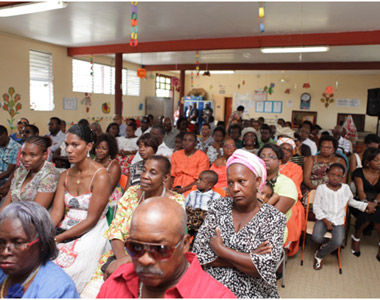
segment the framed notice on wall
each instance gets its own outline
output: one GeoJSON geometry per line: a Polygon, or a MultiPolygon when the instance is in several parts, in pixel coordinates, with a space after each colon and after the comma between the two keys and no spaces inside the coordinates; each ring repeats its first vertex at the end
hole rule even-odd
{"type": "Polygon", "coordinates": [[[261,113],[282,113],[282,105],[283,105],[282,101],[266,101],[262,102],[256,102],[256,106],[255,108],[256,112],[261,113]]]}
{"type": "Polygon", "coordinates": [[[68,98],[64,97],[63,100],[63,109],[66,110],[77,110],[77,98],[68,98]]]}

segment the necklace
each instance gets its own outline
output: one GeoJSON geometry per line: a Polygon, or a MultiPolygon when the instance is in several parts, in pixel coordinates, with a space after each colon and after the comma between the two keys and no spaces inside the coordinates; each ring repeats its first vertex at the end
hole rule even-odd
{"type": "MultiPolygon", "coordinates": [[[[21,298],[23,294],[23,288],[32,280],[39,270],[41,266],[42,265],[39,265],[36,270],[31,273],[25,281],[21,284],[17,283],[9,288],[8,290],[8,294],[10,294],[10,289],[13,288],[12,295],[8,295],[12,298],[21,298]],[[21,293],[21,294],[18,293],[22,292],[21,293]]],[[[7,276],[4,281],[1,287],[0,296],[2,298],[4,298],[4,291],[6,283],[9,277],[10,276],[7,276]]]]}
{"type": "MultiPolygon", "coordinates": [[[[145,190],[141,195],[138,201],[137,205],[138,205],[143,201],[145,200],[145,190]]],[[[166,190],[165,186],[164,186],[160,197],[164,197],[164,196],[166,192],[166,190]]]]}
{"type": "MultiPolygon", "coordinates": [[[[140,280],[139,284],[138,297],[138,298],[142,298],[142,292],[143,284],[140,280]]],[[[188,269],[190,267],[190,263],[187,261],[186,269],[188,269]]]]}

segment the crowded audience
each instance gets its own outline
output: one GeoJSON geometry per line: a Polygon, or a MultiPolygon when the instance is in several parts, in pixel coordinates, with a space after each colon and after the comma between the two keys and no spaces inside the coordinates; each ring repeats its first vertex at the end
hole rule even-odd
{"type": "Polygon", "coordinates": [[[25,118],[20,118],[13,133],[0,124],[0,283],[1,297],[23,298],[96,298],[274,298],[279,297],[276,280],[282,276],[281,260],[298,253],[302,232],[305,228],[305,203],[310,191],[317,190],[312,210],[316,222],[312,238],[318,245],[314,258],[314,269],[321,269],[327,255],[342,245],[345,235],[346,205],[348,218],[352,215],[356,221],[351,240],[351,251],[355,259],[360,256],[360,238],[374,230],[378,237],[376,259],[380,262],[380,137],[369,133],[362,144],[348,139],[344,126],[337,125],[329,131],[309,121],[294,125],[284,119],[266,120],[262,117],[250,119],[243,105],[236,108],[227,121],[215,120],[211,106],[203,108],[192,103],[187,116],[181,116],[174,122],[170,116],[146,115],[130,118],[116,113],[109,124],[82,119],[66,129],[66,122],[57,117],[50,117],[47,135],[40,136],[40,129],[25,118]],[[323,239],[327,231],[332,231],[332,240],[323,239]]]}

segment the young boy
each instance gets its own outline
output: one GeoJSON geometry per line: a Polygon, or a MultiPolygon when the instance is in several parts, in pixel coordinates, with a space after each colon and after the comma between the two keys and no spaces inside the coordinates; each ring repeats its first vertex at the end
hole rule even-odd
{"type": "Polygon", "coordinates": [[[354,200],[351,190],[347,184],[342,183],[342,179],[344,178],[345,170],[344,165],[337,163],[333,163],[327,171],[328,182],[325,184],[319,185],[316,191],[313,207],[313,211],[317,220],[314,226],[312,238],[315,242],[320,244],[325,243],[315,252],[314,261],[314,270],[321,270],[323,258],[341,246],[343,242],[345,230],[344,228],[345,210],[346,203],[347,204],[362,211],[366,211],[372,214],[375,210],[375,203],[368,203],[354,200]],[[326,231],[331,231],[333,237],[327,243],[324,237],[326,231]]]}
{"type": "Polygon", "coordinates": [[[185,201],[186,210],[188,218],[187,221],[188,232],[191,236],[195,236],[203,222],[207,214],[208,208],[208,201],[216,199],[221,197],[220,194],[212,190],[214,186],[218,181],[218,177],[217,173],[211,170],[206,170],[201,172],[196,183],[197,189],[189,193],[185,201]]]}

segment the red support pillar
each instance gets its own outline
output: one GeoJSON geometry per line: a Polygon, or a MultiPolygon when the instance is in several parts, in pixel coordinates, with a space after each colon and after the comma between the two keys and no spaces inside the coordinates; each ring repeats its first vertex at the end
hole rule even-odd
{"type": "Polygon", "coordinates": [[[180,115],[183,116],[184,114],[184,105],[181,100],[184,96],[185,86],[185,70],[181,70],[180,73],[180,93],[179,97],[180,97],[179,105],[180,111],[180,115]]]}
{"type": "Polygon", "coordinates": [[[122,88],[121,90],[122,78],[123,58],[122,59],[123,54],[121,53],[116,53],[115,56],[115,114],[119,114],[122,115],[123,108],[122,97],[122,88]]]}

